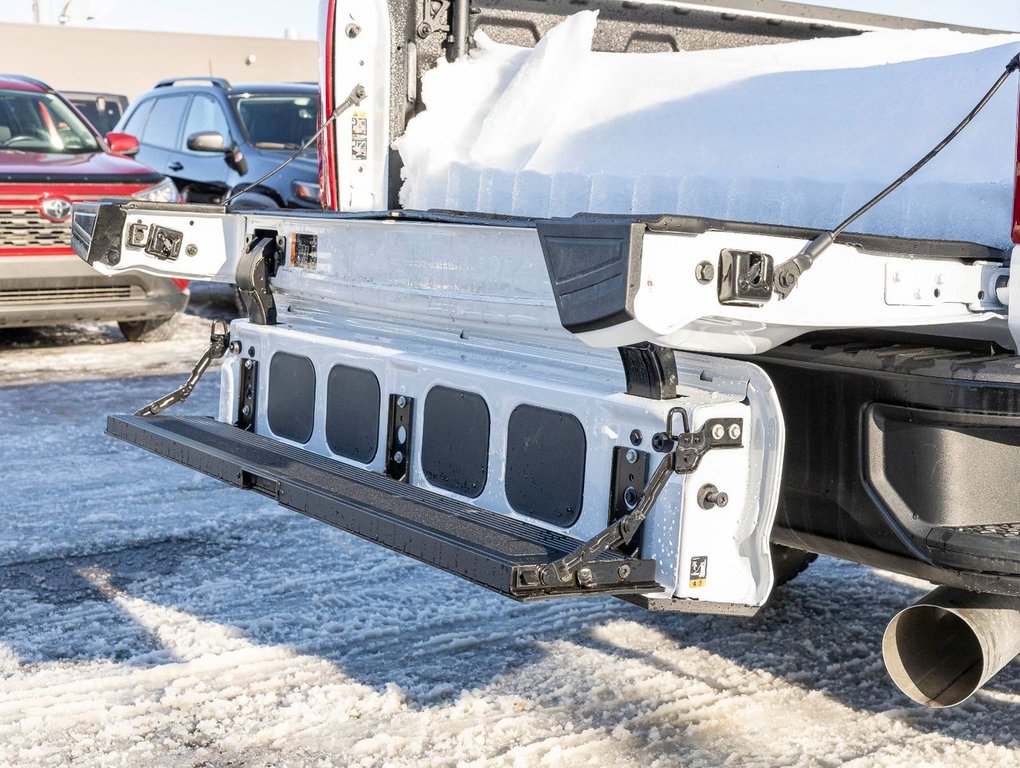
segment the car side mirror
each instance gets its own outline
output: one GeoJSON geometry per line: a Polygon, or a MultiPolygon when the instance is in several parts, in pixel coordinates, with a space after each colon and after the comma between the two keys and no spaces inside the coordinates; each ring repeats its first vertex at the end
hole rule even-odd
{"type": "Polygon", "coordinates": [[[238,145],[234,144],[227,152],[227,163],[235,169],[240,176],[245,176],[249,170],[248,163],[242,151],[238,145]]]}
{"type": "Polygon", "coordinates": [[[111,132],[106,135],[106,141],[111,152],[117,154],[131,157],[138,154],[140,147],[138,139],[134,136],[129,134],[116,132],[111,132]]]}
{"type": "Polygon", "coordinates": [[[218,132],[214,131],[205,131],[195,133],[189,136],[186,143],[187,148],[192,151],[201,152],[206,152],[225,153],[229,151],[224,136],[218,132]]]}

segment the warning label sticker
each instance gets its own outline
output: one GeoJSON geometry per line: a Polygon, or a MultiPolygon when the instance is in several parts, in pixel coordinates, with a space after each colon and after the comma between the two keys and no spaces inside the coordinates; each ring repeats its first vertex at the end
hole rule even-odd
{"type": "Polygon", "coordinates": [[[707,570],[708,556],[699,556],[697,557],[692,557],[690,561],[690,565],[689,588],[697,588],[705,586],[707,579],[707,570]]]}
{"type": "Polygon", "coordinates": [[[352,122],[351,153],[354,160],[363,160],[367,159],[368,153],[367,149],[368,139],[368,126],[367,113],[363,112],[356,112],[352,114],[352,122]]]}
{"type": "Polygon", "coordinates": [[[290,262],[292,266],[305,269],[316,269],[317,265],[317,235],[309,234],[296,233],[292,239],[290,262]]]}

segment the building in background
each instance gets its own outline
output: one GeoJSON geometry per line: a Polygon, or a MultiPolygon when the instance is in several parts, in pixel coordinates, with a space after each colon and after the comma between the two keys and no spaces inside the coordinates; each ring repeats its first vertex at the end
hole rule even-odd
{"type": "Polygon", "coordinates": [[[60,90],[93,91],[124,94],[132,98],[150,88],[160,79],[184,76],[216,76],[235,82],[285,82],[316,81],[318,77],[318,47],[315,41],[306,40],[167,33],[45,24],[0,24],[0,71],[33,76],[60,90]]]}

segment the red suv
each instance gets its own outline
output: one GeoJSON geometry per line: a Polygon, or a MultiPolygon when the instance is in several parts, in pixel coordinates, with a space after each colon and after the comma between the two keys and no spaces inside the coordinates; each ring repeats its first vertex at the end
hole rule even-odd
{"type": "Polygon", "coordinates": [[[127,156],[138,152],[138,142],[130,135],[111,133],[104,139],[64,98],[39,81],[20,76],[0,75],[0,327],[31,326],[83,321],[117,321],[128,340],[156,340],[171,335],[171,320],[188,305],[187,283],[140,275],[102,277],[74,255],[70,247],[71,202],[85,200],[129,198],[168,202],[180,199],[173,182],[127,156]]]}

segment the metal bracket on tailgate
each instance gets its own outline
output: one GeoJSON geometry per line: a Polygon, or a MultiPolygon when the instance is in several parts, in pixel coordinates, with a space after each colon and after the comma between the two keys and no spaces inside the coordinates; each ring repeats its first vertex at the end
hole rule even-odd
{"type": "Polygon", "coordinates": [[[238,263],[235,281],[247,311],[251,323],[261,325],[271,325],[276,323],[276,307],[269,284],[269,278],[275,276],[284,247],[278,238],[266,235],[252,238],[248,249],[242,256],[238,263]]]}
{"type": "Polygon", "coordinates": [[[423,41],[437,33],[444,35],[443,47],[446,49],[447,59],[452,62],[466,54],[470,43],[469,16],[471,12],[470,0],[421,0],[419,7],[420,11],[416,28],[416,36],[423,41]]]}
{"type": "Polygon", "coordinates": [[[545,565],[518,566],[515,570],[515,588],[520,592],[533,590],[547,594],[555,594],[560,590],[573,591],[600,585],[607,576],[614,581],[626,581],[631,575],[628,564],[619,565],[613,574],[607,574],[599,556],[630,544],[672,475],[693,473],[705,452],[714,448],[733,448],[741,446],[743,420],[738,418],[710,418],[697,433],[690,430],[688,417],[684,408],[676,407],[669,411],[666,430],[654,436],[653,447],[665,453],[646,486],[635,509],[621,518],[568,555],[545,565]],[[678,435],[672,431],[676,415],[680,417],[684,431],[678,435]]]}

